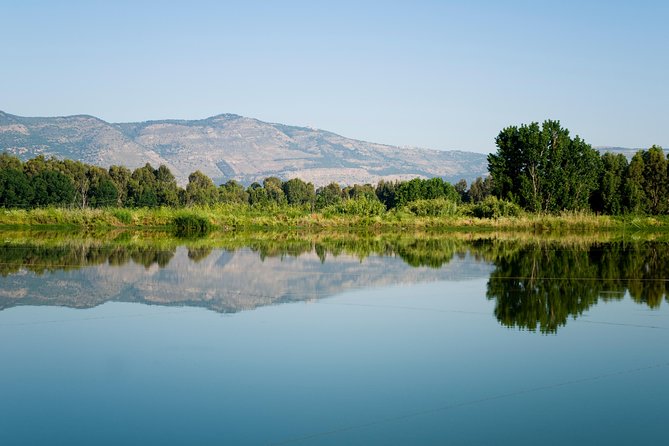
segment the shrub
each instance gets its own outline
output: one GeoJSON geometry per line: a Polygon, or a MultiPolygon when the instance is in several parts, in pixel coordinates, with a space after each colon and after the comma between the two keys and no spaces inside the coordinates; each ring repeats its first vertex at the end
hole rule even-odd
{"type": "Polygon", "coordinates": [[[173,224],[175,228],[175,235],[178,237],[189,237],[193,236],[204,235],[211,231],[212,226],[209,220],[201,216],[192,214],[187,214],[174,217],[173,224]]]}
{"type": "Polygon", "coordinates": [[[132,223],[132,215],[130,211],[126,209],[113,209],[112,212],[113,217],[114,217],[120,222],[126,225],[128,225],[132,223]]]}
{"type": "Polygon", "coordinates": [[[442,198],[437,198],[435,199],[421,199],[410,202],[405,207],[407,211],[416,216],[422,217],[427,216],[452,216],[456,214],[458,206],[454,201],[442,198]]]}
{"type": "Polygon", "coordinates": [[[351,215],[368,217],[381,215],[386,211],[385,206],[377,199],[372,199],[366,196],[362,196],[358,198],[345,200],[338,204],[326,207],[323,212],[326,216],[341,215],[351,215]]]}
{"type": "Polygon", "coordinates": [[[480,218],[490,218],[511,217],[520,216],[523,212],[519,205],[511,202],[499,199],[493,196],[489,196],[481,202],[476,204],[471,207],[471,211],[474,216],[480,218]]]}

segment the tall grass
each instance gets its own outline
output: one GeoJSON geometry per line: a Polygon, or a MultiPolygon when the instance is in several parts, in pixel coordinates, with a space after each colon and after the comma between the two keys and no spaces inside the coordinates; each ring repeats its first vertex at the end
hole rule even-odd
{"type": "Polygon", "coordinates": [[[452,231],[470,231],[474,230],[493,231],[503,230],[545,232],[611,230],[636,231],[669,229],[669,216],[652,217],[640,216],[600,216],[587,212],[572,212],[555,215],[518,213],[516,209],[511,209],[492,203],[487,209],[494,214],[492,218],[476,216],[469,206],[456,206],[450,202],[438,203],[421,203],[389,211],[367,208],[327,208],[316,213],[307,207],[279,206],[260,208],[244,205],[222,204],[211,207],[172,208],[168,207],[148,208],[124,208],[80,209],[46,208],[28,210],[0,209],[0,228],[74,228],[92,230],[110,230],[122,228],[139,229],[159,229],[168,230],[175,227],[178,221],[199,221],[198,225],[226,231],[289,230],[322,231],[334,230],[399,231],[405,230],[452,231]]]}

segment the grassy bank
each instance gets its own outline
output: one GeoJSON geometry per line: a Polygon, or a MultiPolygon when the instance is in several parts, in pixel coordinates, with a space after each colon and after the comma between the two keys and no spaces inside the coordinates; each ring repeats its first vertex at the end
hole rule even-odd
{"type": "Polygon", "coordinates": [[[48,208],[27,210],[9,209],[0,209],[0,229],[6,230],[23,228],[108,230],[121,229],[158,229],[173,232],[177,223],[185,221],[205,222],[208,228],[221,231],[300,230],[313,232],[334,230],[383,232],[388,231],[507,231],[592,231],[647,230],[658,231],[669,230],[669,217],[627,216],[599,216],[589,213],[565,213],[558,215],[523,214],[515,217],[479,218],[457,214],[449,216],[417,216],[408,212],[392,211],[372,216],[331,214],[295,207],[252,208],[246,205],[221,205],[212,207],[170,208],[166,207],[130,209],[126,208],[80,209],[48,208]]]}

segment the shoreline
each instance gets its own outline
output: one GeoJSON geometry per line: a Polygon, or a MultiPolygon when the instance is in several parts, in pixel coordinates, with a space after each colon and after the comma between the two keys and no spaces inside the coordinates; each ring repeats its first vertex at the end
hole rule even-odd
{"type": "Polygon", "coordinates": [[[659,232],[669,231],[669,216],[641,216],[635,215],[613,216],[571,212],[557,215],[545,214],[526,214],[515,217],[481,218],[460,215],[450,216],[416,216],[404,213],[390,212],[372,216],[350,215],[329,215],[297,207],[255,208],[244,206],[221,205],[223,206],[176,208],[167,207],[151,208],[106,208],[92,209],[38,208],[29,210],[13,209],[0,209],[0,231],[27,230],[65,231],[88,230],[104,231],[127,230],[175,231],[181,221],[201,223],[206,227],[201,232],[217,231],[232,232],[274,232],[295,231],[318,232],[393,232],[418,231],[441,232],[487,232],[491,231],[530,232],[644,231],[659,232]]]}

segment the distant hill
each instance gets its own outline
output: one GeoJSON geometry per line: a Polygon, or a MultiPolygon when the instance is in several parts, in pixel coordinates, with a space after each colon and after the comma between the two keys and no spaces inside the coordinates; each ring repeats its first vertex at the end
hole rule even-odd
{"type": "Polygon", "coordinates": [[[441,177],[453,183],[463,178],[470,183],[477,177],[487,174],[486,154],[461,151],[444,151],[384,145],[351,139],[323,130],[265,122],[232,114],[224,114],[200,120],[167,120],[132,123],[109,123],[92,116],[84,115],[61,117],[22,117],[0,112],[0,149],[27,159],[40,154],[73,159],[106,167],[117,164],[135,168],[148,162],[155,166],[166,164],[183,185],[190,173],[198,169],[211,177],[218,184],[233,178],[246,184],[272,176],[288,179],[296,176],[320,186],[335,180],[343,184],[375,183],[380,180],[408,179],[416,177],[441,177]]]}
{"type": "MultiPolygon", "coordinates": [[[[647,150],[649,147],[643,148],[628,148],[624,147],[604,146],[599,146],[594,148],[602,153],[609,152],[617,154],[619,153],[625,155],[628,160],[632,158],[637,151],[642,150],[647,150]]],[[[665,154],[669,154],[669,149],[665,148],[667,146],[663,146],[665,154]]]]}

